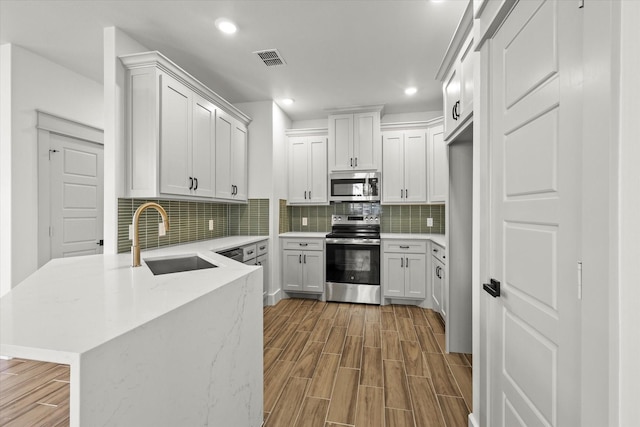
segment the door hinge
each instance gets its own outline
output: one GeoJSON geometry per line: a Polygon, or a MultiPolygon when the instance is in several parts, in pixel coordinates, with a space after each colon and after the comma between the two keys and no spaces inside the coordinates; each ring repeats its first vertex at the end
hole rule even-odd
{"type": "Polygon", "coordinates": [[[582,262],[578,262],[577,264],[578,284],[578,299],[581,300],[582,298],[582,262]]]}
{"type": "Polygon", "coordinates": [[[584,9],[584,0],[578,0],[578,8],[582,9],[583,7],[584,9]]]}

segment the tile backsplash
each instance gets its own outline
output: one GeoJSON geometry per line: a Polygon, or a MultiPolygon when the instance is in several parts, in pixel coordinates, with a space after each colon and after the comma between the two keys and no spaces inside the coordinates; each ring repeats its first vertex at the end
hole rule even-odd
{"type": "Polygon", "coordinates": [[[246,205],[168,200],[118,199],[118,253],[129,252],[132,243],[128,234],[129,226],[132,222],[134,212],[142,204],[149,201],[157,202],[167,211],[170,226],[165,236],[158,236],[158,224],[162,221],[159,213],[154,209],[148,209],[140,216],[140,243],[141,249],[152,248],[228,236],[243,235],[269,235],[269,199],[250,199],[246,205]],[[209,220],[213,220],[213,230],[209,230],[209,220]]]}
{"type": "Polygon", "coordinates": [[[381,214],[381,233],[422,233],[445,234],[445,205],[441,204],[433,205],[380,205],[369,203],[343,203],[320,206],[287,206],[285,200],[280,200],[280,233],[291,231],[306,232],[329,232],[331,228],[331,215],[336,214],[359,213],[363,214],[376,213],[381,214]],[[427,218],[433,218],[433,227],[427,227],[427,218]],[[303,217],[307,217],[307,225],[303,227],[302,222],[303,217]]]}

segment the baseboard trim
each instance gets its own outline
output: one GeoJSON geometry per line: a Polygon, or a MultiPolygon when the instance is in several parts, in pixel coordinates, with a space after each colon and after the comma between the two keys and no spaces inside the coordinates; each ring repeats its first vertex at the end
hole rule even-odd
{"type": "Polygon", "coordinates": [[[273,293],[271,294],[267,294],[267,305],[276,305],[282,298],[282,293],[280,288],[273,293]]]}
{"type": "Polygon", "coordinates": [[[468,416],[468,427],[479,427],[479,425],[473,413],[470,413],[468,416]]]}

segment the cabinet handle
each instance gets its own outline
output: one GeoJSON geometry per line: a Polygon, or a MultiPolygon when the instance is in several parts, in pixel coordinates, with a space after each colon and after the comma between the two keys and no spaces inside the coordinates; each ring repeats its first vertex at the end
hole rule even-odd
{"type": "Polygon", "coordinates": [[[307,191],[304,191],[304,198],[306,201],[307,195],[307,191]]]}
{"type": "Polygon", "coordinates": [[[353,167],[353,158],[350,158],[350,166],[353,167]]]}
{"type": "Polygon", "coordinates": [[[356,156],[355,161],[355,167],[359,166],[358,165],[358,160],[356,156]]]}
{"type": "Polygon", "coordinates": [[[405,189],[405,198],[408,198],[408,189],[405,189]]]}
{"type": "Polygon", "coordinates": [[[438,249],[433,249],[433,252],[437,253],[438,251],[438,249]]]}
{"type": "Polygon", "coordinates": [[[399,247],[402,249],[408,249],[411,247],[409,246],[400,245],[399,247]]]}
{"type": "Polygon", "coordinates": [[[483,284],[483,289],[493,297],[495,298],[500,296],[501,295],[500,290],[500,282],[494,279],[490,279],[490,284],[483,284]]]}
{"type": "Polygon", "coordinates": [[[265,246],[260,246],[259,249],[261,250],[263,250],[267,247],[265,246]]]}
{"type": "Polygon", "coordinates": [[[194,177],[195,184],[194,189],[195,190],[197,190],[198,186],[198,182],[197,178],[194,177]]]}
{"type": "Polygon", "coordinates": [[[401,257],[401,268],[404,268],[404,259],[405,258],[401,257]]]}
{"type": "Polygon", "coordinates": [[[311,200],[311,191],[309,191],[308,194],[309,200],[311,200]]]}
{"type": "Polygon", "coordinates": [[[189,176],[190,182],[189,190],[192,190],[193,188],[193,179],[194,178],[190,177],[189,176]]]}
{"type": "Polygon", "coordinates": [[[405,197],[403,195],[403,189],[401,189],[401,198],[405,197]]]}
{"type": "Polygon", "coordinates": [[[303,263],[306,264],[306,254],[304,254],[303,257],[303,263]]]}
{"type": "Polygon", "coordinates": [[[299,263],[302,263],[302,254],[299,254],[299,263]]]}
{"type": "Polygon", "coordinates": [[[255,251],[251,250],[246,253],[249,255],[250,255],[254,253],[254,252],[255,251]]]}
{"type": "Polygon", "coordinates": [[[409,266],[409,260],[407,257],[406,260],[405,267],[408,268],[409,266]]]}
{"type": "Polygon", "coordinates": [[[299,243],[299,246],[305,247],[308,246],[308,243],[299,243]]]}

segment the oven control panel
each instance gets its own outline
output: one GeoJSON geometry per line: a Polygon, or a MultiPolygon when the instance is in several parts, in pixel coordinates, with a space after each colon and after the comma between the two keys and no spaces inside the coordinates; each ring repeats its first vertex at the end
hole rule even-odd
{"type": "Polygon", "coordinates": [[[380,217],[377,215],[370,214],[372,215],[332,215],[331,225],[336,225],[340,224],[349,225],[364,225],[362,224],[371,225],[380,225],[380,217]]]}

